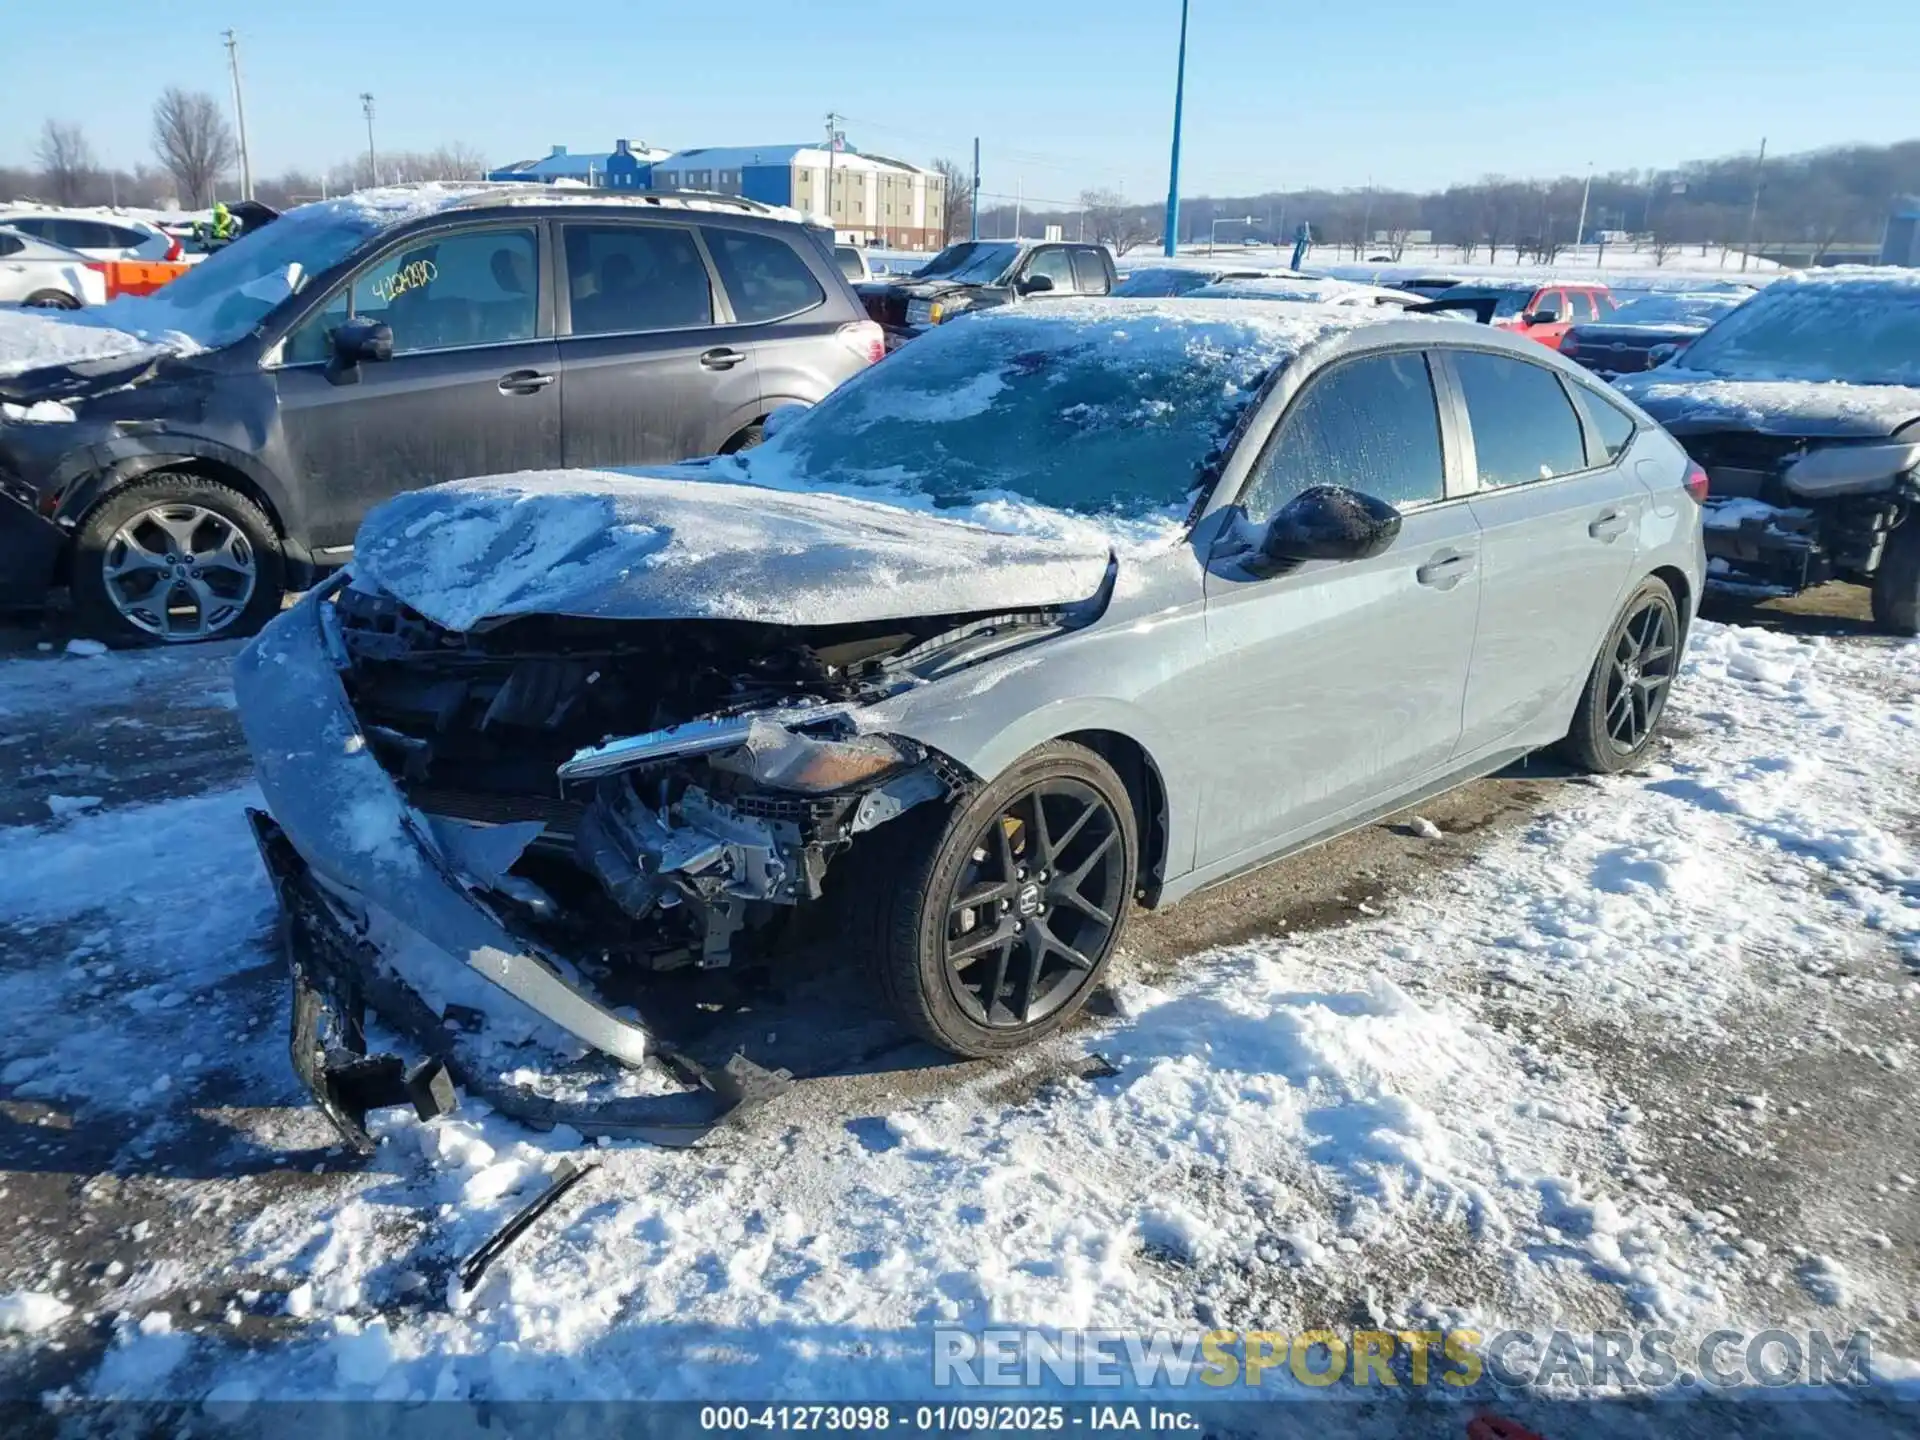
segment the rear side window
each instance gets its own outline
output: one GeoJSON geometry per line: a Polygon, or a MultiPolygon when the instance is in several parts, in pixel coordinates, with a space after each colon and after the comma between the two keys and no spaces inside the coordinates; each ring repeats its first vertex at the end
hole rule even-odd
{"type": "Polygon", "coordinates": [[[28,216],[5,222],[12,228],[23,234],[45,241],[52,240],[52,222],[46,219],[28,216]]]}
{"type": "Polygon", "coordinates": [[[574,335],[700,328],[714,323],[711,280],[691,229],[664,226],[567,224],[563,229],[574,335]]]}
{"type": "Polygon", "coordinates": [[[17,253],[24,248],[24,241],[17,236],[0,233],[0,256],[5,256],[17,253]]]}
{"type": "Polygon", "coordinates": [[[1090,251],[1075,251],[1072,256],[1072,267],[1076,282],[1076,289],[1083,294],[1105,294],[1109,292],[1110,283],[1105,266],[1098,255],[1090,251]]]}
{"type": "Polygon", "coordinates": [[[103,226],[111,238],[107,243],[119,248],[135,249],[146,243],[149,237],[146,233],[118,226],[103,226]]]}
{"type": "Polygon", "coordinates": [[[53,242],[75,249],[118,248],[121,243],[115,237],[116,233],[112,227],[95,222],[65,219],[52,222],[53,242]]]}
{"type": "Polygon", "coordinates": [[[753,232],[711,228],[703,231],[738,323],[764,323],[789,317],[824,303],[826,294],[801,256],[780,238],[753,232]]]}
{"type": "Polygon", "coordinates": [[[1601,393],[1582,386],[1576,391],[1589,419],[1591,436],[1597,441],[1600,453],[1589,457],[1594,464],[1617,462],[1629,448],[1637,428],[1635,419],[1601,393]]]}
{"type": "Polygon", "coordinates": [[[1558,377],[1549,369],[1502,355],[1464,350],[1451,353],[1465,399],[1475,451],[1480,486],[1497,487],[1522,484],[1582,470],[1587,466],[1581,427],[1575,410],[1558,377]]]}
{"type": "Polygon", "coordinates": [[[1408,352],[1364,357],[1339,364],[1311,382],[1294,404],[1251,478],[1243,502],[1249,520],[1263,525],[1294,496],[1314,486],[1340,485],[1401,506],[1443,499],[1445,475],[1436,405],[1427,363],[1420,353],[1408,352]]]}

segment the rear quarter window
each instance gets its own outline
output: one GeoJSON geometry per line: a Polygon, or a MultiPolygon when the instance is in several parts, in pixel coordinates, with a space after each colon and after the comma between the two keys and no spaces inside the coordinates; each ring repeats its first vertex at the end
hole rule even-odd
{"type": "Polygon", "coordinates": [[[738,323],[765,323],[791,317],[825,303],[825,292],[802,257],[782,239],[760,233],[710,227],[703,232],[738,323]]]}
{"type": "Polygon", "coordinates": [[[1586,412],[1589,423],[1590,449],[1597,447],[1598,453],[1589,454],[1589,462],[1596,465],[1617,462],[1630,447],[1638,426],[1633,416],[1602,394],[1584,385],[1575,386],[1575,392],[1586,412]]]}

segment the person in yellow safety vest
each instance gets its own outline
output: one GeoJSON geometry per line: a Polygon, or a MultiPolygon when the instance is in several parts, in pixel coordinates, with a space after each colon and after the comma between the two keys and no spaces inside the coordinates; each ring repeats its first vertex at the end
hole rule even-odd
{"type": "Polygon", "coordinates": [[[193,229],[196,237],[207,250],[220,248],[236,238],[237,227],[228,209],[223,202],[215,202],[211,210],[212,222],[210,227],[196,223],[193,229]]]}

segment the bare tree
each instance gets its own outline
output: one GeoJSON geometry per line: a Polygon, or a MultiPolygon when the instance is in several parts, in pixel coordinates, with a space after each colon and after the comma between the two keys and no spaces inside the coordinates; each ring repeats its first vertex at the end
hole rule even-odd
{"type": "Polygon", "coordinates": [[[77,204],[96,168],[93,154],[80,125],[48,118],[44,123],[34,156],[44,174],[47,187],[58,204],[65,205],[77,204]]]}
{"type": "Polygon", "coordinates": [[[1110,248],[1117,257],[1155,237],[1154,232],[1138,207],[1129,206],[1122,195],[1109,189],[1090,189],[1081,193],[1080,202],[1091,239],[1110,248]]]}
{"type": "Polygon", "coordinates": [[[175,181],[182,202],[196,209],[213,202],[218,179],[237,159],[237,146],[221,108],[211,95],[168,86],[156,102],[153,111],[153,145],[156,156],[175,181]]]}
{"type": "Polygon", "coordinates": [[[944,186],[945,243],[950,243],[970,232],[973,201],[970,172],[957,160],[940,156],[932,161],[931,169],[943,178],[944,186]]]}

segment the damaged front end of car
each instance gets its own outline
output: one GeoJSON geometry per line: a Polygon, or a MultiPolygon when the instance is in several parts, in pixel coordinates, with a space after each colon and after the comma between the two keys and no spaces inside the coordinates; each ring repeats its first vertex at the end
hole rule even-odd
{"type": "Polygon", "coordinates": [[[528,1122],[686,1145],[749,1102],[777,1093],[787,1077],[737,1054],[717,1069],[700,1066],[649,1023],[649,988],[664,973],[771,964],[828,909],[829,875],[866,837],[920,806],[951,801],[976,782],[963,766],[908,737],[863,729],[863,709],[909,688],[1072,627],[1076,617],[1058,609],[797,626],[708,619],[634,621],[531,615],[452,632],[386,594],[339,577],[266,629],[235,667],[241,715],[271,813],[253,821],[278,893],[295,984],[294,1065],[342,1135],[365,1152],[367,1109],[412,1102],[424,1115],[445,1107],[453,1083],[528,1122]],[[423,1052],[416,1064],[366,1052],[367,1008],[423,1052]],[[637,1095],[621,1080],[649,1061],[693,1090],[637,1095]],[[482,1004],[450,981],[462,964],[521,1005],[482,1004]],[[438,959],[422,964],[395,936],[425,940],[438,959]],[[557,1070],[525,1057],[561,1054],[557,1070]]]}

